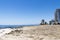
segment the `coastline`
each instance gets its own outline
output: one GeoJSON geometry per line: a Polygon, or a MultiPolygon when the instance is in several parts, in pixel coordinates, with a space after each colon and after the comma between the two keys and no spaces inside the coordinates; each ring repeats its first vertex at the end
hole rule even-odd
{"type": "MultiPolygon", "coordinates": [[[[2,36],[0,37],[1,39],[0,40],[60,40],[60,25],[39,25],[41,26],[36,26],[26,27],[28,26],[21,28],[10,29],[8,30],[12,30],[10,32],[6,33],[2,36]]],[[[5,29],[5,31],[6,31],[6,30],[5,29]]]]}

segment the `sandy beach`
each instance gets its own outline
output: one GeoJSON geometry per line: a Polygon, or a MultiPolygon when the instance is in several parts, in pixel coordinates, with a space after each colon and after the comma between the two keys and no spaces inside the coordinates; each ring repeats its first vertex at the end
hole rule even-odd
{"type": "Polygon", "coordinates": [[[60,25],[42,25],[40,26],[35,26],[27,27],[19,28],[9,29],[11,28],[4,29],[0,29],[0,40],[60,40],[60,25]]]}

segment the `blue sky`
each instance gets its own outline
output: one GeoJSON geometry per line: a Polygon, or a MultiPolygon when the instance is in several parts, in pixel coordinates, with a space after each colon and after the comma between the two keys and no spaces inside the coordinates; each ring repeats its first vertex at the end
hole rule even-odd
{"type": "Polygon", "coordinates": [[[35,24],[39,24],[40,23],[42,19],[45,19],[48,23],[49,20],[54,19],[54,14],[56,9],[59,8],[60,8],[60,0],[0,0],[0,25],[22,25],[35,24]]]}

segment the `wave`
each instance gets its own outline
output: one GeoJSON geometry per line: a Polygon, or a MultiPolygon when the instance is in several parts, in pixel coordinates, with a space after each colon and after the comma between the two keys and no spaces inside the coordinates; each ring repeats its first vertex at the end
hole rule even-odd
{"type": "Polygon", "coordinates": [[[4,29],[0,29],[0,37],[6,34],[7,33],[11,32],[13,30],[11,28],[8,28],[4,29]]]}

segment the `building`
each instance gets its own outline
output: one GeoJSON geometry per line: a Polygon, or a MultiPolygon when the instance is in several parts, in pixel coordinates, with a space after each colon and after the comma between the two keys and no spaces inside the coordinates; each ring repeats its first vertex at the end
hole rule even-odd
{"type": "Polygon", "coordinates": [[[56,9],[55,16],[55,21],[56,25],[58,23],[60,23],[60,9],[56,9]]]}
{"type": "Polygon", "coordinates": [[[49,20],[49,25],[55,25],[55,20],[51,20],[50,22],[49,20]]]}

